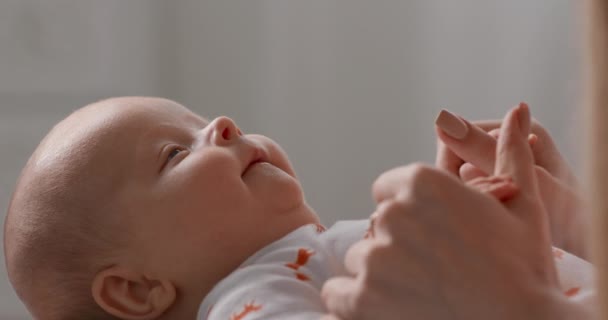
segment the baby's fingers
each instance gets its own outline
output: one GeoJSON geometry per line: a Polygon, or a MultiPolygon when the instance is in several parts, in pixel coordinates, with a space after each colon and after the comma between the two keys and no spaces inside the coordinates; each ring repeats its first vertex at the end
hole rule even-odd
{"type": "Polygon", "coordinates": [[[479,177],[472,180],[466,183],[471,187],[481,192],[489,195],[501,201],[507,201],[512,198],[516,196],[519,190],[510,178],[506,176],[494,176],[490,177],[479,177]]]}
{"type": "Polygon", "coordinates": [[[465,163],[460,167],[459,171],[459,175],[462,181],[466,182],[470,182],[472,180],[482,177],[486,177],[489,175],[477,167],[476,167],[470,163],[465,163]]]}

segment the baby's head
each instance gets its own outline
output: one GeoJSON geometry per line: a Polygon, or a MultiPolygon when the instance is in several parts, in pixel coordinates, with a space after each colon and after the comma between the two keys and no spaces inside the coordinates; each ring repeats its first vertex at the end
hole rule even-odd
{"type": "Polygon", "coordinates": [[[287,157],[277,144],[262,135],[243,135],[232,120],[221,117],[209,122],[175,102],[156,98],[128,97],[105,100],[80,109],[54,127],[41,143],[24,168],[11,202],[5,225],[4,246],[9,277],[17,293],[35,317],[47,319],[155,319],[163,317],[174,319],[194,319],[198,305],[213,286],[257,250],[302,225],[318,222],[316,215],[305,203],[302,191],[287,157]]]}

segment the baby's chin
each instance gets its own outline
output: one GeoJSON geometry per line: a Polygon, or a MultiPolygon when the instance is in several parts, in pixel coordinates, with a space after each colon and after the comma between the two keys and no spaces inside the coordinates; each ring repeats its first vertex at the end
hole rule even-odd
{"type": "Polygon", "coordinates": [[[274,211],[290,211],[304,204],[304,195],[300,184],[297,179],[281,169],[267,162],[261,162],[251,167],[242,177],[243,181],[247,186],[255,200],[268,209],[274,211]]]}
{"type": "Polygon", "coordinates": [[[302,204],[300,207],[294,208],[290,211],[276,213],[272,217],[268,217],[270,221],[267,222],[266,226],[268,226],[269,233],[272,237],[271,241],[277,240],[303,226],[320,223],[318,216],[314,212],[308,205],[302,204]]]}

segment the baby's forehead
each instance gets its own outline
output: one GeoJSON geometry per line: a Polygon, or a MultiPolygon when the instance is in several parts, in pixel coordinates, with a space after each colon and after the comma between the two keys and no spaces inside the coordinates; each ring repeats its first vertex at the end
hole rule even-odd
{"type": "Polygon", "coordinates": [[[128,112],[128,119],[120,126],[120,130],[130,131],[131,133],[140,137],[140,139],[146,139],[152,137],[159,137],[179,135],[190,135],[192,132],[197,131],[208,125],[209,121],[186,108],[180,105],[156,105],[152,106],[143,106],[135,109],[128,112]]]}
{"type": "Polygon", "coordinates": [[[201,121],[203,118],[196,114],[189,109],[173,101],[160,98],[136,97],[127,97],[123,98],[116,98],[102,101],[93,105],[83,108],[83,112],[91,114],[98,119],[100,113],[116,121],[140,123],[138,121],[146,120],[152,122],[159,121],[163,121],[167,122],[172,120],[183,121],[201,121]]]}
{"type": "Polygon", "coordinates": [[[137,131],[148,130],[160,125],[185,126],[199,125],[207,123],[208,121],[185,107],[175,102],[169,100],[158,98],[136,97],[127,97],[125,98],[115,98],[104,101],[85,107],[74,114],[75,118],[73,122],[80,127],[85,127],[85,131],[89,132],[97,130],[102,132],[132,130],[137,131]]]}
{"type": "Polygon", "coordinates": [[[104,158],[104,154],[110,152],[115,154],[120,148],[129,148],[135,143],[147,132],[153,131],[162,126],[171,126],[175,128],[199,126],[205,125],[206,120],[181,105],[169,100],[154,98],[127,97],[106,100],[81,108],[55,126],[39,146],[39,153],[42,159],[51,160],[57,156],[77,154],[87,154],[96,158],[104,158]]]}

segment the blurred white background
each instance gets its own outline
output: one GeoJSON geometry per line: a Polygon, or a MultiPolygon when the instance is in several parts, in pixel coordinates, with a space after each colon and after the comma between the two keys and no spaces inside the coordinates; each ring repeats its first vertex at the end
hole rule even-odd
{"type": "MultiPolygon", "coordinates": [[[[568,158],[575,162],[577,154],[576,115],[580,89],[578,22],[576,3],[564,0],[516,0],[506,1],[466,0],[297,0],[164,1],[160,0],[2,0],[0,10],[0,208],[6,208],[17,176],[29,155],[50,127],[76,108],[102,98],[120,95],[151,95],[172,98],[205,116],[229,115],[246,131],[267,134],[285,147],[300,176],[307,198],[328,225],[337,219],[364,218],[374,209],[368,190],[375,177],[385,169],[415,161],[433,162],[435,149],[433,121],[440,108],[447,108],[472,119],[501,118],[507,108],[523,100],[529,103],[536,118],[547,126],[568,158]]],[[[0,319],[30,319],[10,288],[2,262],[0,269],[0,319]]]]}

